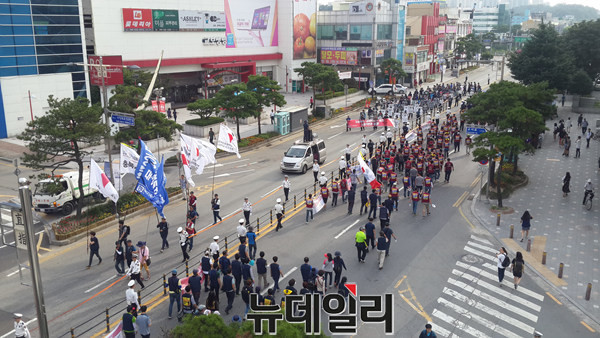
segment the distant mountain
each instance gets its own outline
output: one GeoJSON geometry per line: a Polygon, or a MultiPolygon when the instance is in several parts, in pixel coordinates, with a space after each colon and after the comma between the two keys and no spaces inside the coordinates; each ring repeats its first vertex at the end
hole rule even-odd
{"type": "Polygon", "coordinates": [[[553,18],[561,18],[567,15],[574,15],[575,21],[594,20],[600,18],[600,12],[592,7],[580,5],[558,4],[553,6],[545,5],[531,5],[519,7],[514,8],[514,15],[524,15],[525,10],[529,9],[532,12],[548,12],[552,13],[553,18]]]}

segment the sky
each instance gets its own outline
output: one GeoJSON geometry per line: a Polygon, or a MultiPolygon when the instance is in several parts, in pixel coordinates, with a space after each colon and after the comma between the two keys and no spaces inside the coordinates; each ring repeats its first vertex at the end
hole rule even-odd
{"type": "Polygon", "coordinates": [[[598,0],[547,0],[543,1],[546,2],[551,5],[560,4],[558,3],[572,4],[576,4],[588,6],[593,7],[599,10],[600,10],[600,1],[598,0]]]}

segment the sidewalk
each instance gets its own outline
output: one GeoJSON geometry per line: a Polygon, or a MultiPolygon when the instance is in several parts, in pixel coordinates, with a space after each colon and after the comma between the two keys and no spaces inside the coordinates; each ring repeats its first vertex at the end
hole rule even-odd
{"type": "MultiPolygon", "coordinates": [[[[546,266],[555,276],[558,272],[560,262],[564,264],[563,280],[569,284],[562,286],[551,283],[584,312],[600,323],[600,286],[597,282],[600,278],[599,250],[600,246],[598,204],[589,211],[582,207],[583,189],[587,179],[591,178],[594,185],[599,186],[597,166],[600,147],[598,141],[590,140],[590,147],[586,149],[586,142],[582,135],[581,158],[575,158],[575,139],[582,133],[580,128],[576,128],[578,115],[571,112],[571,102],[567,101],[564,108],[559,106],[558,112],[559,118],[545,122],[548,128],[542,147],[532,156],[521,155],[518,166],[530,177],[528,185],[517,190],[502,204],[514,208],[514,214],[502,215],[500,226],[496,226],[496,214],[490,211],[484,197],[474,204],[474,213],[484,226],[498,238],[509,238],[509,225],[514,224],[514,239],[517,245],[526,251],[527,239],[520,243],[521,233],[520,218],[527,208],[533,217],[530,235],[532,242],[532,254],[547,252],[547,261],[546,266]],[[570,157],[562,157],[563,149],[558,147],[558,140],[553,140],[553,123],[570,117],[573,122],[570,134],[572,141],[570,157]],[[564,199],[562,192],[562,179],[568,170],[571,175],[571,193],[564,199]],[[592,283],[592,292],[590,301],[585,300],[587,283],[592,283]]],[[[596,115],[584,115],[591,126],[595,126],[596,115]]]]}

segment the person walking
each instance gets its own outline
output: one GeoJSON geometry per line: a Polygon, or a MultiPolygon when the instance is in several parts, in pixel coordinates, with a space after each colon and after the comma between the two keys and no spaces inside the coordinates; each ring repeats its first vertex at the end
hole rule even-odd
{"type": "Polygon", "coordinates": [[[374,218],[369,218],[369,220],[365,225],[366,242],[367,246],[367,252],[369,251],[368,247],[370,242],[371,248],[374,249],[375,247],[375,239],[376,241],[375,234],[375,226],[373,222],[374,218]]]}
{"type": "Polygon", "coordinates": [[[431,200],[430,193],[428,192],[423,192],[421,195],[421,202],[423,206],[422,216],[425,217],[429,215],[430,215],[430,208],[431,200]]]}
{"type": "Polygon", "coordinates": [[[254,231],[254,227],[250,226],[246,235],[248,242],[248,247],[249,255],[250,259],[254,260],[255,258],[256,253],[257,249],[256,238],[256,234],[254,231]]]}
{"type": "Polygon", "coordinates": [[[445,175],[445,182],[448,183],[449,183],[450,178],[451,174],[454,169],[453,163],[451,161],[449,157],[444,165],[445,175]]]}
{"type": "Polygon", "coordinates": [[[119,236],[118,240],[123,244],[125,244],[127,242],[129,234],[130,234],[130,228],[129,226],[124,224],[124,220],[119,220],[119,236]]]}
{"type": "Polygon", "coordinates": [[[501,247],[499,251],[500,252],[496,254],[497,258],[498,277],[499,281],[499,286],[502,287],[502,282],[504,278],[505,270],[505,268],[509,266],[510,261],[507,254],[505,247],[501,247]]]}
{"type": "MultiPolygon", "coordinates": [[[[219,252],[220,248],[218,242],[220,237],[217,235],[213,237],[213,241],[209,246],[209,252],[215,261],[218,260],[219,252]]],[[[208,270],[211,268],[209,267],[210,268],[206,270],[208,270]]]]}
{"type": "Polygon", "coordinates": [[[264,259],[265,253],[266,252],[262,251],[259,254],[260,257],[255,261],[256,269],[257,269],[258,279],[257,283],[260,287],[261,283],[261,279],[262,280],[262,284],[261,289],[266,290],[266,289],[269,285],[269,283],[267,283],[267,262],[265,258],[264,259]]]}
{"type": "Polygon", "coordinates": [[[211,129],[213,128],[209,128],[209,142],[214,145],[214,140],[215,134],[213,130],[211,129]]]}
{"type": "Polygon", "coordinates": [[[306,206],[306,224],[308,224],[309,218],[309,214],[312,221],[313,217],[313,203],[312,194],[309,194],[308,197],[305,202],[306,206]]]}
{"type": "Polygon", "coordinates": [[[225,312],[228,316],[230,310],[232,309],[233,303],[236,295],[234,281],[234,277],[232,277],[230,269],[226,269],[223,273],[224,273],[222,285],[221,290],[226,293],[227,301],[227,307],[225,308],[225,312]]]}
{"type": "Polygon", "coordinates": [[[378,266],[380,270],[383,268],[384,261],[386,256],[386,252],[389,240],[385,235],[384,231],[383,230],[378,234],[380,235],[377,240],[378,263],[378,266]]]}
{"type": "Polygon", "coordinates": [[[135,338],[135,334],[136,330],[134,325],[136,321],[136,317],[134,316],[133,311],[134,310],[132,305],[128,305],[126,309],[126,314],[125,312],[122,316],[122,331],[124,334],[125,338],[135,338]]]}
{"type": "Polygon", "coordinates": [[[197,269],[193,269],[193,275],[188,279],[188,283],[191,288],[191,292],[194,299],[196,303],[199,303],[202,287],[202,279],[200,275],[199,274],[199,270],[197,269]]]}
{"type": "Polygon", "coordinates": [[[219,295],[219,293],[221,286],[220,272],[218,271],[218,267],[219,267],[217,262],[213,262],[212,268],[209,272],[208,276],[209,280],[209,292],[214,292],[216,295],[218,301],[219,295]]]}
{"type": "Polygon", "coordinates": [[[340,160],[338,162],[338,168],[339,170],[338,175],[340,179],[341,179],[345,178],[347,163],[345,159],[345,156],[341,155],[340,160]]]}
{"type": "Polygon", "coordinates": [[[115,244],[116,248],[114,254],[113,259],[115,263],[115,268],[117,272],[118,275],[121,275],[125,273],[124,265],[125,261],[125,253],[120,241],[116,241],[115,244]]]}
{"type": "Polygon", "coordinates": [[[386,251],[386,256],[389,256],[389,252],[391,244],[391,240],[393,236],[394,239],[396,243],[397,242],[397,238],[394,233],[389,224],[388,222],[383,230],[384,233],[387,239],[388,239],[386,251]]]}
{"type": "Polygon", "coordinates": [[[150,328],[152,324],[152,322],[146,312],[148,307],[144,306],[140,306],[140,311],[141,313],[137,316],[136,320],[136,324],[138,331],[140,334],[142,338],[150,338],[150,328]]]}
{"type": "Polygon", "coordinates": [[[569,136],[566,136],[565,139],[564,143],[564,147],[563,156],[569,157],[569,153],[571,144],[571,141],[569,136]]]}
{"type": "Polygon", "coordinates": [[[132,257],[135,250],[135,248],[134,248],[131,240],[127,240],[126,243],[126,245],[124,249],[125,251],[125,260],[126,258],[128,268],[131,266],[133,258],[132,257]]]}
{"type": "Polygon", "coordinates": [[[360,227],[359,231],[356,233],[355,238],[355,245],[357,249],[358,257],[358,261],[364,264],[367,251],[366,235],[364,227],[360,227]]]}
{"type": "Polygon", "coordinates": [[[183,197],[182,200],[186,200],[186,196],[188,195],[188,185],[187,180],[184,175],[181,175],[180,180],[180,189],[181,187],[183,197]]]}
{"type": "Polygon", "coordinates": [[[14,313],[13,315],[14,323],[14,333],[16,338],[31,338],[31,335],[26,323],[22,320],[22,314],[18,313],[14,313]]]}
{"type": "Polygon", "coordinates": [[[144,290],[145,287],[140,276],[141,268],[140,263],[138,260],[138,255],[133,253],[132,257],[132,261],[127,272],[126,271],[126,275],[130,277],[132,281],[137,281],[144,290]]]}
{"type": "Polygon", "coordinates": [[[516,256],[512,261],[511,268],[514,278],[514,286],[515,290],[517,289],[520,282],[522,278],[524,271],[525,264],[522,253],[517,251],[516,256]]]}
{"type": "Polygon", "coordinates": [[[188,199],[188,206],[196,210],[197,206],[197,199],[195,195],[194,196],[194,191],[190,191],[188,199]]]}
{"type": "Polygon", "coordinates": [[[173,113],[172,111],[174,122],[177,122],[177,113],[176,109],[173,109],[173,113]]]}
{"type": "Polygon", "coordinates": [[[283,272],[282,272],[279,264],[278,263],[278,258],[279,257],[275,256],[272,258],[273,262],[269,265],[271,276],[274,282],[273,291],[276,292],[280,289],[278,284],[279,280],[279,279],[283,277],[283,272]]]}
{"type": "Polygon", "coordinates": [[[219,221],[222,221],[222,219],[219,214],[220,210],[220,200],[218,194],[215,194],[213,199],[211,201],[211,208],[213,213],[214,223],[212,224],[216,224],[217,223],[217,219],[219,219],[219,221]]]}
{"type": "Polygon", "coordinates": [[[242,207],[242,209],[246,223],[244,224],[249,225],[250,223],[250,217],[252,214],[252,203],[249,202],[248,197],[245,197],[244,200],[242,207]]]}
{"type": "Polygon", "coordinates": [[[571,177],[570,172],[566,172],[566,173],[562,180],[563,184],[562,188],[563,196],[563,197],[567,197],[570,192],[570,183],[571,177]]]}
{"type": "Polygon", "coordinates": [[[324,259],[322,270],[324,271],[325,285],[327,284],[327,281],[329,281],[329,285],[330,287],[333,283],[333,279],[334,265],[333,267],[334,261],[333,256],[331,253],[327,253],[326,255],[325,253],[325,261],[324,259]]]}
{"type": "MultiPolygon", "coordinates": [[[[196,232],[195,229],[195,225],[193,220],[188,217],[186,223],[185,232],[187,232],[188,236],[188,251],[191,252],[193,248],[194,236],[196,232]]],[[[195,212],[192,208],[189,212],[195,212]]]]}
{"type": "Polygon", "coordinates": [[[239,219],[238,223],[239,223],[236,229],[238,238],[240,243],[242,244],[246,243],[246,239],[247,229],[245,225],[245,219],[239,219]]]}
{"type": "Polygon", "coordinates": [[[586,148],[589,148],[590,141],[593,136],[593,134],[591,130],[587,130],[585,134],[586,140],[586,148]]]}
{"type": "Polygon", "coordinates": [[[234,256],[234,260],[231,263],[231,268],[232,274],[235,280],[235,289],[236,295],[239,295],[241,289],[240,286],[242,279],[242,264],[240,260],[240,255],[236,253],[234,256]]]}
{"type": "Polygon", "coordinates": [[[378,197],[375,189],[372,189],[371,195],[370,193],[369,196],[369,209],[368,218],[371,218],[372,213],[374,218],[378,217],[377,216],[378,197]]]}
{"type": "Polygon", "coordinates": [[[419,338],[437,338],[436,334],[432,331],[432,325],[428,323],[428,324],[425,325],[425,329],[420,333],[419,338]]]}
{"type": "Polygon", "coordinates": [[[582,134],[585,134],[589,124],[588,125],[588,121],[584,118],[581,125],[582,130],[582,134]]]}
{"type": "Polygon", "coordinates": [[[139,309],[138,295],[134,288],[135,284],[135,280],[130,280],[128,283],[128,288],[125,293],[125,297],[127,305],[130,305],[135,306],[135,310],[139,309]]]}
{"type": "Polygon", "coordinates": [[[182,251],[183,257],[182,263],[183,262],[184,262],[190,258],[187,251],[188,241],[188,235],[187,231],[184,232],[182,227],[179,227],[177,230],[178,233],[180,238],[179,239],[179,243],[182,251]]]}
{"type": "Polygon", "coordinates": [[[138,241],[137,246],[139,249],[135,252],[136,254],[137,252],[141,267],[142,268],[146,271],[147,277],[145,280],[149,280],[150,278],[149,264],[150,260],[149,250],[144,241],[138,241]]]}
{"type": "Polygon", "coordinates": [[[339,251],[334,252],[333,265],[333,271],[335,275],[334,278],[334,285],[336,288],[340,284],[340,280],[342,272],[342,270],[347,270],[347,269],[339,251]]]}
{"type": "Polygon", "coordinates": [[[524,238],[528,238],[531,225],[530,221],[534,218],[530,215],[530,214],[529,210],[526,210],[523,214],[521,218],[521,228],[522,226],[521,233],[521,237],[520,242],[523,242],[524,238]]]}
{"type": "Polygon", "coordinates": [[[288,175],[285,175],[282,183],[282,187],[284,192],[285,198],[286,203],[288,200],[289,191],[291,186],[288,175]]]}
{"type": "Polygon", "coordinates": [[[348,215],[350,215],[352,214],[355,198],[356,192],[355,194],[355,189],[356,188],[352,187],[351,188],[348,192],[348,198],[347,196],[348,206],[348,215]]]}
{"type": "Polygon", "coordinates": [[[380,227],[382,231],[386,224],[389,224],[390,218],[390,214],[389,210],[385,205],[381,204],[379,207],[379,213],[380,227]]]}
{"type": "Polygon", "coordinates": [[[320,171],[320,167],[317,160],[314,160],[313,166],[312,169],[313,174],[314,178],[314,182],[318,182],[318,176],[320,171]]]}
{"type": "Polygon", "coordinates": [[[277,225],[275,231],[277,232],[281,227],[282,229],[282,220],[284,213],[284,208],[282,204],[281,205],[281,200],[279,197],[276,201],[274,208],[276,215],[277,221],[277,225]]]}
{"type": "Polygon", "coordinates": [[[90,251],[89,258],[89,262],[86,268],[90,269],[94,255],[97,256],[99,261],[98,264],[99,266],[102,262],[102,259],[99,254],[99,242],[94,231],[90,231],[90,238],[88,244],[89,249],[90,251]]]}
{"type": "Polygon", "coordinates": [[[340,184],[339,183],[337,179],[338,178],[334,179],[331,185],[332,199],[332,207],[333,207],[337,206],[337,202],[339,194],[340,186],[340,184]]]}
{"type": "Polygon", "coordinates": [[[172,319],[172,314],[173,304],[177,302],[177,313],[181,312],[181,282],[177,276],[177,270],[172,270],[172,275],[168,278],[167,282],[169,297],[168,319],[172,319]]]}
{"type": "Polygon", "coordinates": [[[416,215],[418,207],[418,204],[421,199],[420,195],[418,191],[412,191],[411,196],[412,205],[412,209],[413,215],[416,215]]]}
{"type": "Polygon", "coordinates": [[[161,237],[162,243],[160,252],[163,253],[165,248],[169,248],[168,237],[168,222],[167,222],[165,217],[162,217],[160,222],[157,225],[158,230],[159,228],[159,233],[161,237]]]}
{"type": "Polygon", "coordinates": [[[575,158],[580,158],[580,153],[582,140],[581,136],[578,136],[575,142],[576,150],[575,154],[575,158]]]}
{"type": "Polygon", "coordinates": [[[369,201],[368,197],[368,193],[366,185],[365,187],[364,185],[363,189],[360,194],[361,198],[361,202],[360,215],[364,214],[363,213],[363,208],[365,214],[367,211],[367,202],[369,201]]]}
{"type": "Polygon", "coordinates": [[[252,281],[248,280],[247,280],[242,290],[241,291],[242,299],[245,304],[245,308],[244,319],[245,320],[250,309],[250,294],[254,293],[254,290],[252,286],[252,281]]]}

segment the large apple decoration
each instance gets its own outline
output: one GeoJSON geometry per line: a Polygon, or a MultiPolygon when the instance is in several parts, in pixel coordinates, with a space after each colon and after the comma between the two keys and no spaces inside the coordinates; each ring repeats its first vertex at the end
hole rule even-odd
{"type": "Polygon", "coordinates": [[[304,14],[302,13],[295,16],[293,26],[294,32],[293,37],[294,35],[294,40],[301,38],[303,42],[310,34],[310,21],[308,17],[304,14]]]}

